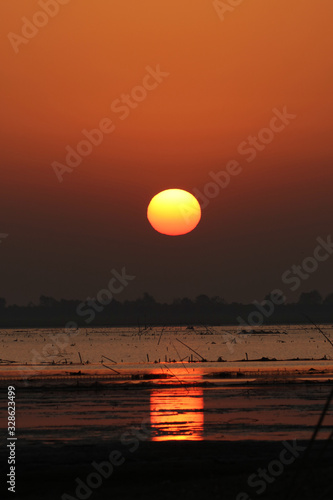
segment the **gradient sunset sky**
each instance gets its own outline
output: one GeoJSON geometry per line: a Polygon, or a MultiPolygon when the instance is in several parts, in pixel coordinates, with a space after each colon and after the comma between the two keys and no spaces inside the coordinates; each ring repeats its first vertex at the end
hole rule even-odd
{"type": "MultiPolygon", "coordinates": [[[[258,301],[274,288],[288,289],[281,283],[281,274],[313,253],[317,238],[332,235],[333,193],[332,142],[333,120],[332,94],[333,4],[331,0],[245,0],[222,20],[211,0],[71,0],[59,7],[59,12],[14,51],[12,33],[22,36],[23,17],[31,21],[43,2],[18,0],[4,3],[0,22],[2,73],[0,233],[9,235],[0,240],[1,295],[10,303],[37,302],[39,295],[82,299],[93,296],[110,281],[110,270],[125,267],[129,274],[137,276],[117,300],[137,297],[148,290],[158,301],[201,294],[218,295],[230,301],[258,301]],[[212,172],[224,171],[229,161],[236,160],[243,170],[203,208],[201,222],[191,234],[177,237],[164,236],[153,230],[146,218],[147,203],[162,189],[177,188],[203,193],[212,172]],[[51,164],[65,161],[67,145],[74,148],[83,138],[82,129],[92,130],[108,117],[116,128],[70,173],[66,173],[60,183],[51,164]],[[271,123],[274,111],[286,109],[295,117],[250,162],[238,147],[271,123]],[[148,68],[158,67],[167,75],[124,119],[110,105],[142,83],[148,68]]],[[[302,292],[316,288],[324,295],[332,291],[333,256],[302,284],[297,293],[286,293],[292,301],[302,292]]]]}

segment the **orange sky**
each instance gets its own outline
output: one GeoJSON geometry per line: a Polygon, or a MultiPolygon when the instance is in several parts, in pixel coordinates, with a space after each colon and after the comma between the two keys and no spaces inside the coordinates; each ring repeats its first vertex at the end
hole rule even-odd
{"type": "MultiPolygon", "coordinates": [[[[84,298],[104,285],[109,268],[126,266],[139,277],[127,293],[133,297],[146,290],[161,298],[198,293],[218,294],[230,299],[254,300],[278,285],[280,273],[310,253],[316,237],[328,235],[332,227],[332,78],[332,1],[324,0],[317,4],[310,0],[246,0],[221,22],[211,0],[126,0],[71,0],[29,40],[19,45],[16,54],[7,33],[21,34],[24,16],[31,21],[43,2],[19,0],[7,3],[0,17],[2,70],[1,171],[1,232],[10,234],[0,248],[0,261],[5,283],[0,295],[23,302],[43,294],[84,298]],[[211,171],[220,171],[232,159],[238,160],[244,170],[208,206],[195,233],[172,242],[152,231],[145,217],[150,198],[165,188],[203,189],[211,171]],[[64,162],[67,146],[75,147],[83,139],[82,130],[96,128],[103,118],[111,119],[115,127],[72,173],[65,174],[59,184],[51,163],[64,162]],[[240,143],[269,124],[273,108],[284,109],[297,116],[250,164],[237,150],[240,143]],[[169,75],[123,120],[109,108],[113,102],[142,83],[148,69],[158,66],[169,75]]],[[[332,291],[326,277],[330,263],[318,271],[306,287],[332,291]]]]}

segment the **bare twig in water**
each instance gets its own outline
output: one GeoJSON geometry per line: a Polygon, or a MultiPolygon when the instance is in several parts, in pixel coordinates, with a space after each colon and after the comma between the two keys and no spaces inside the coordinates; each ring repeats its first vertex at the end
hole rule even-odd
{"type": "MultiPolygon", "coordinates": [[[[300,471],[301,466],[305,467],[304,466],[307,459],[322,425],[323,421],[330,406],[331,402],[333,398],[333,388],[329,395],[322,412],[320,416],[319,420],[315,428],[307,448],[304,453],[298,469],[293,477],[292,482],[290,489],[290,493],[288,497],[288,500],[292,498],[296,498],[296,494],[304,485],[304,480],[301,484],[294,492],[294,490],[297,478],[299,477],[301,470],[300,471]]],[[[333,435],[331,434],[330,438],[333,435]]]]}
{"type": "MultiPolygon", "coordinates": [[[[184,381],[183,381],[176,376],[178,375],[175,375],[167,365],[164,365],[167,370],[170,371],[170,372],[172,375],[173,376],[179,381],[179,383],[183,385],[186,382],[184,381]]],[[[187,391],[188,393],[189,391],[189,389],[185,387],[185,388],[187,391]]]]}
{"type": "Polygon", "coordinates": [[[178,351],[175,345],[172,342],[172,345],[174,348],[177,354],[179,359],[182,363],[182,364],[185,369],[187,373],[188,371],[188,369],[187,369],[185,364],[184,364],[182,359],[181,359],[178,351]]]}
{"type": "Polygon", "coordinates": [[[308,315],[303,314],[304,317],[314,325],[317,329],[325,338],[330,344],[333,348],[333,344],[332,342],[321,329],[318,325],[313,322],[312,319],[307,316],[308,315]]]}
{"type": "Polygon", "coordinates": [[[215,332],[207,327],[207,325],[199,325],[206,329],[207,333],[208,332],[210,333],[208,334],[215,335],[215,332]]]}
{"type": "Polygon", "coordinates": [[[102,355],[102,358],[105,358],[114,363],[117,364],[117,362],[113,360],[112,359],[107,357],[108,356],[102,355]]]}
{"type": "Polygon", "coordinates": [[[102,363],[101,363],[103,367],[107,368],[112,371],[116,373],[116,374],[120,374],[121,373],[116,370],[102,363]]]}
{"type": "Polygon", "coordinates": [[[158,344],[156,345],[159,345],[161,338],[163,333],[164,327],[163,327],[160,334],[159,341],[158,339],[158,344]]]}
{"type": "Polygon", "coordinates": [[[205,358],[203,358],[200,354],[190,347],[183,342],[176,338],[176,340],[192,351],[204,361],[206,361],[205,358]]]}

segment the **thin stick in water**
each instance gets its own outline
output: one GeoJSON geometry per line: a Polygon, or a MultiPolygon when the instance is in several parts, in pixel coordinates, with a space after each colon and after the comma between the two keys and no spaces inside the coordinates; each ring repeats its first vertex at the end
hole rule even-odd
{"type": "Polygon", "coordinates": [[[113,360],[112,359],[107,357],[108,356],[102,355],[102,358],[105,358],[114,363],[117,364],[117,362],[113,360]]]}
{"type": "Polygon", "coordinates": [[[120,374],[121,373],[116,370],[102,363],[102,367],[103,366],[116,373],[116,374],[120,374]]]}
{"type": "Polygon", "coordinates": [[[205,358],[203,358],[200,354],[190,347],[183,342],[176,338],[176,340],[192,351],[203,360],[205,360],[205,358]]]}

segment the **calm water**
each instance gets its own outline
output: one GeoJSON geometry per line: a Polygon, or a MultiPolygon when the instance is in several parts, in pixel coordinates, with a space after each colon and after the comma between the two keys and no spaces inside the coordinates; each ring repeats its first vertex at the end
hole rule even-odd
{"type": "MultiPolygon", "coordinates": [[[[152,426],[151,440],[156,441],[175,439],[180,440],[262,440],[309,439],[331,389],[328,384],[303,384],[293,385],[250,385],[203,387],[135,388],[124,387],[81,390],[76,389],[66,390],[45,389],[17,390],[17,424],[19,439],[31,444],[40,442],[52,444],[62,442],[93,443],[97,441],[106,441],[118,440],[124,432],[130,429],[140,429],[143,422],[152,426]]],[[[331,411],[326,417],[320,436],[321,440],[327,438],[333,426],[333,416],[331,411]]],[[[4,404],[0,414],[4,415],[4,404]]]]}
{"type": "MultiPolygon", "coordinates": [[[[239,336],[237,327],[155,328],[139,332],[136,328],[82,329],[69,337],[60,329],[0,330],[1,423],[5,428],[6,388],[10,379],[17,388],[17,426],[22,440],[27,443],[92,442],[97,439],[104,441],[118,439],[129,428],[139,429],[143,422],[151,426],[151,440],[253,440],[309,439],[331,389],[333,377],[333,346],[314,328],[298,325],[255,328],[257,332],[239,336]]],[[[333,425],[333,419],[331,411],[326,417],[320,438],[324,439],[333,425]]],[[[321,329],[333,341],[333,327],[325,325],[321,329]]]]}

